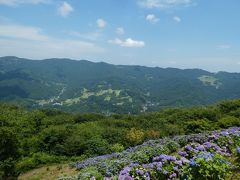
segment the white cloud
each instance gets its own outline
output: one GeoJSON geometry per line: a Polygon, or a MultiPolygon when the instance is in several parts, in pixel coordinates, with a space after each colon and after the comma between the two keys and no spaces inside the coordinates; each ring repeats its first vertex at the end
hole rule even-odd
{"type": "Polygon", "coordinates": [[[98,47],[94,44],[81,41],[71,40],[51,39],[47,41],[25,41],[9,39],[0,38],[0,45],[1,47],[0,52],[0,56],[7,56],[12,55],[16,56],[36,59],[53,58],[53,57],[60,58],[64,57],[68,58],[79,59],[98,54],[98,55],[103,53],[106,51],[102,48],[98,47]]]}
{"type": "Polygon", "coordinates": [[[74,11],[73,7],[68,3],[67,2],[63,2],[62,4],[58,9],[58,14],[63,17],[67,17],[70,13],[74,11]]]}
{"type": "Polygon", "coordinates": [[[169,61],[169,64],[174,65],[178,63],[175,61],[169,61]]]}
{"type": "Polygon", "coordinates": [[[63,39],[51,37],[43,34],[40,28],[24,26],[16,25],[0,25],[0,56],[5,56],[12,55],[17,56],[37,59],[57,57],[63,57],[79,59],[87,56],[102,53],[106,51],[104,49],[92,43],[81,41],[69,39],[63,39]]]}
{"type": "Polygon", "coordinates": [[[156,8],[165,9],[181,6],[188,6],[192,4],[193,2],[193,0],[141,0],[137,3],[142,7],[147,8],[156,8]]]}
{"type": "Polygon", "coordinates": [[[7,23],[12,21],[8,18],[4,16],[0,16],[0,23],[7,23]]]}
{"type": "Polygon", "coordinates": [[[45,3],[43,4],[48,3],[52,2],[50,1],[52,0],[0,0],[0,5],[12,6],[16,6],[22,4],[36,4],[45,3]]]}
{"type": "Polygon", "coordinates": [[[104,28],[106,25],[107,24],[106,21],[100,18],[101,19],[97,19],[96,23],[97,23],[98,28],[104,28]]]}
{"type": "Polygon", "coordinates": [[[26,40],[41,41],[47,40],[48,38],[48,37],[42,34],[42,30],[38,28],[34,27],[18,25],[13,25],[8,24],[4,25],[0,25],[0,37],[9,38],[14,38],[26,40]]]}
{"type": "Polygon", "coordinates": [[[119,26],[116,30],[116,33],[119,35],[123,35],[125,32],[124,28],[120,27],[119,26]]]}
{"type": "Polygon", "coordinates": [[[175,16],[174,15],[173,20],[178,23],[181,22],[181,18],[177,16],[175,16]]]}
{"type": "Polygon", "coordinates": [[[148,14],[145,19],[147,20],[145,21],[151,22],[149,23],[155,24],[159,21],[159,17],[158,19],[154,14],[148,14]]]}
{"type": "Polygon", "coordinates": [[[231,47],[231,45],[227,44],[221,44],[223,45],[218,45],[218,49],[223,49],[221,50],[226,49],[230,49],[231,47]]]}
{"type": "Polygon", "coordinates": [[[76,31],[72,31],[71,33],[70,31],[70,35],[71,35],[81,38],[93,41],[95,41],[102,36],[101,32],[97,31],[88,33],[81,33],[76,31]]]}
{"type": "Polygon", "coordinates": [[[112,44],[118,45],[124,47],[143,47],[145,46],[145,42],[143,41],[134,40],[130,38],[128,38],[124,40],[122,40],[117,38],[113,40],[109,40],[108,42],[112,44]]]}

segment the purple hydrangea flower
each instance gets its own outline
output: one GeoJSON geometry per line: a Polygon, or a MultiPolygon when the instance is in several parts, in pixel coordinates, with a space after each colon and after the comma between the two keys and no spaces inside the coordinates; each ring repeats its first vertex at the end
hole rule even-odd
{"type": "Polygon", "coordinates": [[[174,160],[174,164],[180,166],[182,166],[182,161],[180,160],[176,160],[175,162],[174,160]]]}
{"type": "Polygon", "coordinates": [[[176,167],[173,168],[174,171],[178,171],[179,169],[176,167]]]}
{"type": "Polygon", "coordinates": [[[165,175],[169,172],[166,170],[164,170],[163,173],[165,175]]]}
{"type": "Polygon", "coordinates": [[[186,150],[191,151],[193,149],[191,145],[189,144],[188,143],[185,147],[186,150]]]}
{"type": "Polygon", "coordinates": [[[132,176],[126,175],[119,175],[118,180],[134,180],[134,178],[130,177],[132,176]]]}
{"type": "Polygon", "coordinates": [[[137,169],[136,172],[138,175],[143,175],[144,173],[144,171],[139,169],[137,169]]]}
{"type": "Polygon", "coordinates": [[[204,146],[202,145],[200,145],[195,148],[200,151],[204,151],[204,146]]]}
{"type": "Polygon", "coordinates": [[[240,156],[240,147],[238,147],[236,148],[237,154],[239,154],[240,156]]]}
{"type": "Polygon", "coordinates": [[[150,176],[148,172],[144,175],[146,176],[146,180],[150,180],[150,176]]]}
{"type": "Polygon", "coordinates": [[[170,175],[169,178],[173,178],[177,176],[177,175],[178,174],[174,173],[170,175]]]}

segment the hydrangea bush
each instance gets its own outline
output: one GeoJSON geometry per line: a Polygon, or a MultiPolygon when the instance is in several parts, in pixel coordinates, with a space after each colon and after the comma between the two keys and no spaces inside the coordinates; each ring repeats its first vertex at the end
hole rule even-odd
{"type": "Polygon", "coordinates": [[[228,178],[236,166],[231,161],[231,159],[238,158],[238,164],[240,161],[240,128],[231,128],[221,131],[208,132],[203,134],[184,136],[178,136],[171,139],[164,139],[146,142],[142,145],[130,148],[120,153],[116,153],[109,155],[102,156],[75,163],[75,167],[80,170],[80,176],[82,170],[92,166],[96,168],[98,172],[100,172],[102,176],[93,176],[88,179],[121,180],[153,180],[164,179],[168,180],[183,179],[189,180],[194,179],[200,180],[205,179],[219,180],[228,178]]]}

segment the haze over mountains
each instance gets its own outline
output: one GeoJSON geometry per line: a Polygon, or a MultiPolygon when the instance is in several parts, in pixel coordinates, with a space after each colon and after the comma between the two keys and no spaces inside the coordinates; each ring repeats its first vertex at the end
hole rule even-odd
{"type": "Polygon", "coordinates": [[[210,104],[223,99],[232,99],[240,97],[240,73],[231,73],[223,72],[213,73],[199,69],[188,69],[184,70],[173,68],[167,68],[119,65],[113,65],[105,63],[95,63],[84,60],[78,61],[67,59],[50,59],[39,61],[31,60],[8,56],[0,58],[0,101],[14,102],[25,105],[29,108],[49,107],[73,111],[112,113],[110,112],[125,113],[136,113],[148,111],[155,111],[165,107],[177,107],[210,104]]]}

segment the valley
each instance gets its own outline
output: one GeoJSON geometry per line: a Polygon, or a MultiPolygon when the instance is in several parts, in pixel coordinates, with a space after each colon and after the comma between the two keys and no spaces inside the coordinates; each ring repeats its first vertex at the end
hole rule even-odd
{"type": "Polygon", "coordinates": [[[44,108],[54,108],[71,112],[78,111],[82,112],[115,113],[127,113],[136,114],[142,112],[146,112],[157,111],[164,108],[173,107],[188,107],[196,105],[204,105],[211,104],[220,100],[228,99],[232,99],[240,97],[240,74],[223,72],[213,73],[198,69],[186,69],[184,70],[172,68],[168,68],[133,66],[113,65],[101,62],[95,63],[84,60],[77,61],[68,59],[50,59],[39,61],[25,59],[14,57],[2,57],[0,60],[0,100],[7,102],[17,103],[29,109],[44,108]]]}

